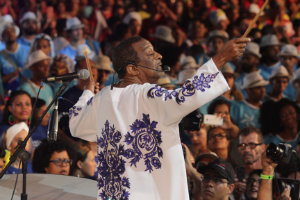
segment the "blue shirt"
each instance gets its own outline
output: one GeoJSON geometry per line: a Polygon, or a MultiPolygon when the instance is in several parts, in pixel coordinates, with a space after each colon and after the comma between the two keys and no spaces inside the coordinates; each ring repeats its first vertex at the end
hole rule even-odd
{"type": "Polygon", "coordinates": [[[260,128],[259,120],[259,108],[257,108],[253,106],[244,100],[243,101],[236,103],[238,104],[233,104],[231,108],[231,115],[234,121],[238,126],[240,129],[240,130],[246,127],[251,126],[258,128],[260,128]]]}
{"type": "MultiPolygon", "coordinates": [[[[27,57],[29,51],[28,47],[19,44],[16,51],[12,53],[6,50],[4,50],[9,58],[15,63],[15,66],[22,69],[21,76],[23,76],[28,79],[31,77],[31,72],[29,69],[25,69],[25,65],[27,57]]],[[[4,54],[0,53],[0,66],[2,75],[7,75],[15,71],[17,69],[2,55],[4,54]]],[[[17,89],[21,83],[21,80],[20,75],[18,78],[8,83],[5,83],[4,86],[7,90],[11,89],[13,91],[17,89]]]]}
{"type": "Polygon", "coordinates": [[[279,62],[276,63],[271,66],[267,66],[264,64],[259,65],[258,67],[261,71],[260,73],[264,79],[265,80],[267,80],[268,82],[270,75],[271,77],[272,72],[279,67],[280,67],[281,63],[279,62]]]}
{"type": "MultiPolygon", "coordinates": [[[[45,101],[47,106],[48,106],[54,97],[54,94],[52,88],[46,83],[44,83],[44,85],[40,92],[39,97],[37,97],[45,101]]],[[[29,93],[31,97],[36,97],[39,89],[39,86],[30,81],[26,81],[28,82],[22,84],[19,89],[22,90],[23,90],[29,93]]]]}
{"type": "MultiPolygon", "coordinates": [[[[12,166],[10,166],[6,172],[6,174],[16,174],[18,172],[18,168],[16,168],[12,166]]],[[[27,167],[27,173],[33,173],[32,166],[32,164],[30,160],[28,160],[27,167]]],[[[19,173],[20,175],[22,172],[22,168],[20,168],[19,173]]]]}
{"type": "Polygon", "coordinates": [[[277,144],[282,143],[286,143],[290,144],[295,150],[297,147],[297,145],[300,140],[300,133],[299,132],[297,136],[294,140],[290,141],[287,141],[283,140],[280,136],[276,135],[275,136],[271,135],[268,135],[264,136],[264,143],[267,144],[273,143],[277,145],[277,144]]]}

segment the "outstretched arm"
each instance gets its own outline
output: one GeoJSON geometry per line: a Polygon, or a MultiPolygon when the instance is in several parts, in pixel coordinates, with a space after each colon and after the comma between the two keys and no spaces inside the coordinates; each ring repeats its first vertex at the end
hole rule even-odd
{"type": "Polygon", "coordinates": [[[225,63],[233,60],[241,56],[243,53],[245,49],[247,43],[251,41],[250,38],[237,38],[229,41],[228,41],[218,54],[213,57],[213,60],[218,69],[220,70],[225,63]]]}

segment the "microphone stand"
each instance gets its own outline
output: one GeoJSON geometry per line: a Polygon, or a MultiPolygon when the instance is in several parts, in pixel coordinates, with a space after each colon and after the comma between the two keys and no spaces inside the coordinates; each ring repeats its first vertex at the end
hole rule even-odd
{"type": "Polygon", "coordinates": [[[38,119],[36,123],[29,127],[29,131],[28,134],[24,140],[19,143],[14,154],[10,157],[10,160],[0,174],[0,180],[4,175],[5,173],[8,169],[16,160],[18,156],[21,158],[22,162],[23,185],[21,197],[21,200],[27,200],[26,187],[26,182],[27,166],[27,162],[29,158],[29,154],[25,149],[27,143],[30,138],[37,127],[41,124],[42,120],[47,113],[50,109],[51,107],[57,99],[64,91],[67,87],[69,83],[70,82],[63,82],[62,86],[59,89],[55,96],[46,109],[40,118],[38,119]]]}

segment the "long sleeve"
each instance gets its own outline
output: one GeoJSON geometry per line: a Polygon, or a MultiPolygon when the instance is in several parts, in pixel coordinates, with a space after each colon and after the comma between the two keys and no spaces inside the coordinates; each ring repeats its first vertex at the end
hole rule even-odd
{"type": "Polygon", "coordinates": [[[97,104],[93,104],[92,101],[95,96],[94,95],[90,90],[85,90],[81,96],[78,101],[69,111],[69,127],[71,132],[74,137],[79,137],[88,141],[95,142],[96,140],[97,131],[97,127],[95,126],[97,123],[97,104]]]}

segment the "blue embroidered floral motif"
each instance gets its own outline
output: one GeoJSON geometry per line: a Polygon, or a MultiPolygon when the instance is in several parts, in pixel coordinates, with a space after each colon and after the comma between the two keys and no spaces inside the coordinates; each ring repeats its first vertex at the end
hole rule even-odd
{"type": "Polygon", "coordinates": [[[73,115],[74,117],[77,116],[82,109],[83,108],[79,107],[73,106],[69,111],[69,119],[71,119],[73,115]]]}
{"type": "Polygon", "coordinates": [[[203,73],[199,76],[195,75],[193,80],[189,80],[185,81],[181,88],[180,88],[176,90],[170,90],[170,91],[157,85],[149,90],[147,94],[149,98],[161,97],[164,96],[164,100],[166,101],[171,98],[172,100],[173,96],[178,104],[183,103],[185,102],[186,98],[195,94],[196,90],[201,90],[199,91],[204,92],[206,88],[210,88],[210,83],[215,79],[219,72],[217,72],[217,73],[209,75],[205,77],[203,73]]]}
{"type": "Polygon", "coordinates": [[[156,130],[157,122],[155,121],[150,121],[149,115],[143,114],[143,120],[137,120],[130,126],[131,132],[126,133],[125,140],[126,144],[130,145],[132,147],[125,150],[125,155],[127,159],[130,159],[130,165],[136,167],[136,164],[141,160],[139,159],[144,159],[144,163],[146,167],[145,171],[152,172],[153,168],[157,169],[161,168],[161,163],[159,158],[163,158],[163,152],[160,146],[162,142],[161,137],[161,131],[156,130]]]}
{"type": "Polygon", "coordinates": [[[92,97],[87,101],[87,105],[90,105],[92,103],[93,99],[93,97],[92,97]]]}
{"type": "Polygon", "coordinates": [[[104,129],[102,130],[101,137],[97,137],[98,149],[98,166],[97,170],[99,175],[98,180],[99,195],[100,199],[107,200],[107,199],[116,200],[128,200],[130,193],[127,191],[130,187],[130,183],[128,178],[123,175],[125,171],[125,162],[123,158],[125,156],[124,145],[119,144],[122,138],[122,136],[120,132],[116,130],[114,126],[110,126],[109,122],[106,120],[104,129]]]}

